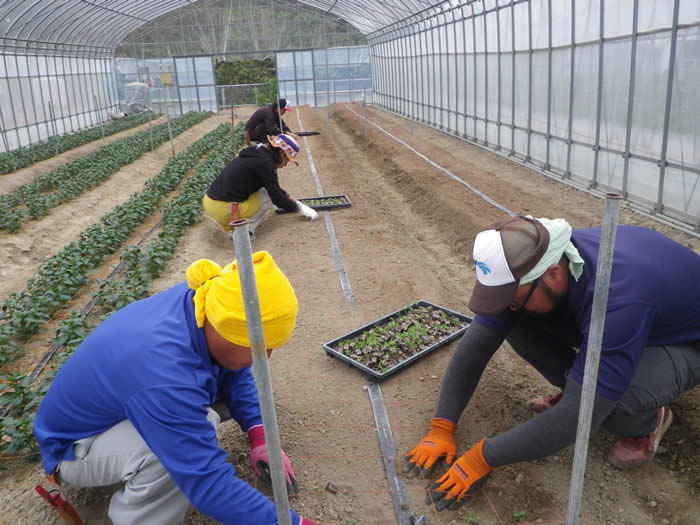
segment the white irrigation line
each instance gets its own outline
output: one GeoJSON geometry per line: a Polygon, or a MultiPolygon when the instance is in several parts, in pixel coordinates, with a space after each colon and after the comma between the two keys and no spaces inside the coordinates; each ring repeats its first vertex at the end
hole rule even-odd
{"type": "MultiPolygon", "coordinates": [[[[450,171],[434,162],[426,156],[419,152],[402,140],[396,137],[372,121],[367,120],[367,123],[375,127],[393,139],[401,144],[428,163],[446,174],[459,183],[465,186],[490,204],[509,215],[514,216],[515,214],[503,206],[492,199],[483,192],[455,175],[450,171]]],[[[363,119],[363,117],[346,104],[345,107],[354,114],[363,119]]]]}
{"type": "MultiPolygon", "coordinates": [[[[334,258],[344,296],[347,302],[355,309],[356,304],[342,258],[332,222],[328,212],[324,210],[323,215],[331,246],[331,252],[334,258]]],[[[304,135],[303,140],[309,164],[315,184],[318,196],[324,196],[321,184],[312,156],[308,141],[304,135]]],[[[305,131],[299,115],[298,110],[296,113],[298,123],[301,131],[305,131]]]]}
{"type": "MultiPolygon", "coordinates": [[[[407,488],[403,479],[396,474],[395,463],[397,454],[390,427],[388,415],[383,399],[380,386],[370,378],[366,377],[368,393],[375,418],[383,460],[389,483],[394,508],[399,525],[412,525],[415,521],[410,505],[407,488]]],[[[357,307],[345,269],[330,215],[328,211],[324,211],[323,214],[331,246],[345,299],[351,306],[354,311],[357,307]]],[[[318,195],[323,197],[323,191],[306,135],[304,138],[304,144],[318,195]]],[[[300,130],[305,131],[298,112],[296,114],[300,130]]]]}
{"type": "MultiPolygon", "coordinates": [[[[463,137],[453,132],[447,131],[430,124],[419,123],[412,119],[377,106],[372,107],[378,111],[383,111],[392,115],[409,121],[412,125],[419,124],[494,154],[512,163],[561,183],[599,198],[605,199],[608,192],[601,189],[591,188],[585,184],[558,176],[539,168],[535,165],[525,162],[514,156],[493,149],[474,140],[463,137]]],[[[685,223],[669,216],[657,214],[648,208],[644,208],[641,204],[625,199],[627,208],[639,214],[662,224],[669,226],[695,238],[700,238],[700,231],[695,231],[685,223]]],[[[392,137],[410,149],[415,152],[412,148],[399,139],[392,137]]],[[[346,105],[349,110],[359,116],[359,114],[346,105]]],[[[370,121],[367,122],[381,129],[370,121]]],[[[464,181],[458,181],[468,186],[464,181]]],[[[432,161],[425,159],[433,165],[432,161]]],[[[416,152],[420,156],[424,158],[424,156],[416,152]]],[[[612,189],[609,191],[618,191],[612,189]]]]}

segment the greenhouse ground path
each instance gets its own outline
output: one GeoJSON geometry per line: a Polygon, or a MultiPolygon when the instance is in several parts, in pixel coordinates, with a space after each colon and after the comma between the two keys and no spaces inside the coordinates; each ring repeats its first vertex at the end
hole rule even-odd
{"type": "MultiPolygon", "coordinates": [[[[269,250],[296,290],[301,305],[296,329],[287,346],[274,352],[270,363],[282,444],[293,463],[303,492],[290,503],[303,515],[323,523],[384,525],[396,522],[364,378],[355,369],[325,356],[321,344],[421,299],[470,315],[467,305],[474,280],[470,248],[475,233],[505,214],[371,125],[365,137],[362,119],[342,104],[330,108],[326,129],[326,111],[302,107],[285,117],[291,129],[298,129],[297,110],[304,129],[322,132],[303,141],[299,167],[280,169],[281,185],[295,198],[317,196],[306,153],[309,147],[325,195],[347,194],[353,207],[329,212],[353,296],[352,304],[344,298],[324,219],[308,223],[297,215],[274,215],[258,229],[253,250],[269,250]]],[[[700,394],[696,388],[672,405],[676,419],[663,442],[664,449],[650,465],[626,474],[608,467],[605,458],[614,438],[602,431],[592,439],[585,485],[582,524],[688,524],[700,516],[700,394]]],[[[370,107],[366,113],[371,120],[512,211],[537,216],[566,218],[576,228],[600,224],[604,201],[510,163],[496,155],[423,126],[411,130],[406,120],[370,107]]],[[[480,496],[459,511],[437,513],[424,503],[424,486],[434,480],[406,479],[412,509],[430,524],[478,523],[483,525],[516,523],[512,513],[525,512],[524,523],[563,523],[568,492],[573,447],[547,459],[496,470],[480,496]]],[[[493,436],[531,417],[524,404],[531,397],[553,393],[553,389],[506,345],[495,355],[457,429],[459,454],[483,437],[493,436]]],[[[454,342],[380,383],[401,468],[401,457],[426,434],[446,364],[455,347],[454,342]]],[[[3,514],[0,523],[59,523],[32,488],[43,479],[40,467],[12,460],[0,475],[3,514]]],[[[206,218],[185,233],[165,276],[154,284],[159,291],[183,280],[187,265],[203,256],[224,264],[235,258],[230,238],[206,218]]],[[[146,156],[130,166],[130,176],[108,190],[109,181],[74,202],[94,223],[103,212],[92,211],[104,186],[103,200],[123,201],[166,162],[170,144],[165,144],[162,164],[146,165],[146,156]]],[[[241,477],[255,484],[247,458],[247,439],[233,421],[220,425],[219,438],[241,477]]],[[[67,491],[90,525],[110,523],[103,518],[112,488],[67,491]]],[[[700,241],[623,208],[620,223],[650,225],[700,252],[700,241]]],[[[57,240],[39,228],[29,241],[58,251],[71,236],[57,240]]],[[[185,146],[219,122],[209,119],[179,137],[185,146]]],[[[186,525],[211,524],[211,520],[193,510],[187,514],[186,525]]],[[[2,277],[4,281],[21,271],[19,264],[2,277]]],[[[39,258],[24,262],[35,269],[39,258]]]]}

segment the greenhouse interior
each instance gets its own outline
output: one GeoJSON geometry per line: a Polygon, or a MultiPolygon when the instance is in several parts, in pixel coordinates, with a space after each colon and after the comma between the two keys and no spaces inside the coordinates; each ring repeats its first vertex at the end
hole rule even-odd
{"type": "Polygon", "coordinates": [[[0,302],[0,484],[5,502],[1,524],[393,524],[692,524],[700,517],[700,157],[700,6],[698,0],[153,0],[4,0],[0,5],[0,302]]]}

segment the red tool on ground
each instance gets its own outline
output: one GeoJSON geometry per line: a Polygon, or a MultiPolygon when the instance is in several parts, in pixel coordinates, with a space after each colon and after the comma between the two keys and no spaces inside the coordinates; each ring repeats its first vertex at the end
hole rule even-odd
{"type": "Polygon", "coordinates": [[[36,485],[35,489],[44,500],[52,507],[65,523],[72,525],[83,525],[83,522],[79,515],[73,506],[62,498],[57,488],[47,491],[40,485],[36,485]]]}

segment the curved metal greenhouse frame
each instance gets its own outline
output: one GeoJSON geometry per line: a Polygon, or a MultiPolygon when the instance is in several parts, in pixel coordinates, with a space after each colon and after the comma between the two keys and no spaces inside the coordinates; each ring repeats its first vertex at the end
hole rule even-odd
{"type": "MultiPolygon", "coordinates": [[[[618,191],[640,209],[700,233],[700,102],[697,87],[700,82],[700,3],[695,0],[628,0],[620,3],[601,0],[451,0],[436,2],[417,0],[307,0],[298,3],[344,20],[367,36],[371,62],[372,102],[389,110],[493,150],[534,169],[589,190],[618,191]]],[[[98,123],[105,111],[119,106],[119,88],[116,84],[115,48],[132,32],[172,11],[198,2],[191,0],[7,0],[0,5],[0,148],[5,151],[98,123]]],[[[318,84],[301,51],[295,51],[284,91],[296,93],[302,101],[328,101],[331,97],[317,94],[318,84]],[[302,96],[302,81],[314,91],[302,96]],[[300,78],[295,68],[308,68],[300,78]]],[[[198,98],[199,80],[187,92],[198,98]]]]}

